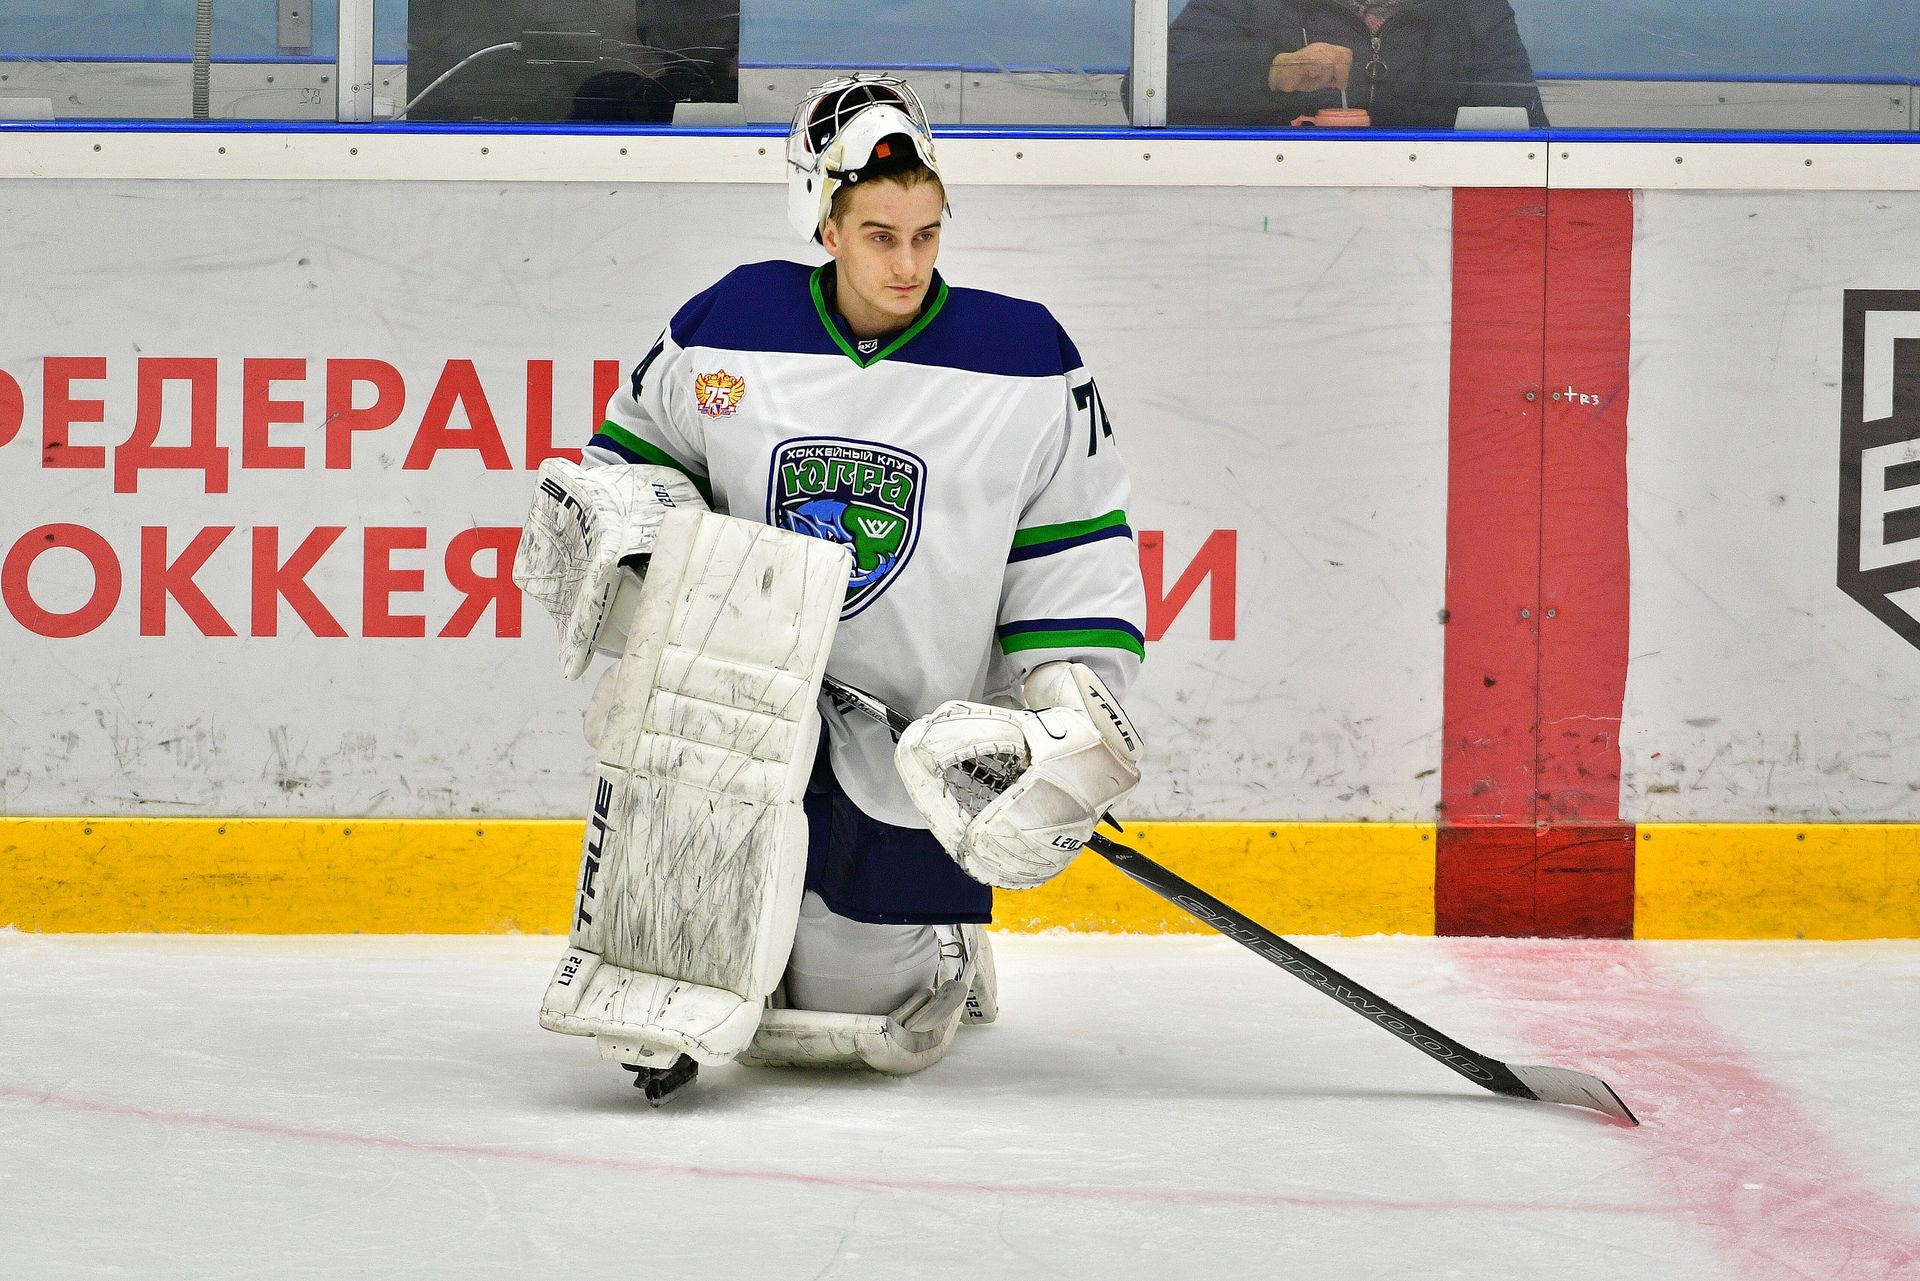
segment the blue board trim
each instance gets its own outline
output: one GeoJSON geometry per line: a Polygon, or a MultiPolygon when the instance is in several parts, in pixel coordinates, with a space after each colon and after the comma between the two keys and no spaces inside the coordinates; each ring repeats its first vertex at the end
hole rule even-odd
{"type": "MultiPolygon", "coordinates": [[[[955,126],[941,130],[938,137],[993,140],[1176,141],[1283,141],[1289,144],[1336,146],[1368,141],[1436,143],[1551,140],[1566,143],[1608,142],[1829,145],[1870,143],[1884,145],[1920,145],[1920,134],[1903,131],[1761,131],[1617,129],[1557,129],[1522,131],[1391,130],[1231,129],[1155,129],[955,126]]],[[[0,121],[0,133],[225,133],[485,136],[500,135],[642,137],[720,137],[785,138],[786,126],[773,124],[723,127],[679,127],[656,125],[457,123],[290,121],[127,120],[0,121]]]]}
{"type": "Polygon", "coordinates": [[[858,70],[885,70],[890,71],[977,74],[1010,73],[1055,73],[1124,75],[1131,69],[1125,65],[1111,65],[1080,66],[1073,64],[987,64],[896,62],[877,60],[857,64],[813,62],[742,62],[738,65],[744,71],[804,70],[849,73],[858,70]]]}
{"type": "Polygon", "coordinates": [[[1597,71],[1536,71],[1536,81],[1611,81],[1665,83],[1743,83],[1886,86],[1909,87],[1915,82],[1909,79],[1891,76],[1802,76],[1782,74],[1743,73],[1644,73],[1597,71]]]}
{"type": "MultiPolygon", "coordinates": [[[[113,54],[33,53],[0,52],[0,63],[32,62],[102,64],[193,64],[195,60],[191,55],[164,54],[138,55],[113,54]]],[[[338,58],[327,55],[283,55],[233,56],[213,55],[209,60],[212,64],[231,65],[316,65],[334,67],[338,65],[338,58]]],[[[375,57],[375,65],[405,66],[409,60],[403,57],[375,57]]]]}

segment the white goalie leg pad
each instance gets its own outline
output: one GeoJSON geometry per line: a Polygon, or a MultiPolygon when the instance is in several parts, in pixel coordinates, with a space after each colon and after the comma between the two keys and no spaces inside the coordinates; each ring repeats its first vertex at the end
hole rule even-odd
{"type": "Polygon", "coordinates": [[[857,1014],[786,1008],[767,1009],[749,1049],[738,1058],[741,1063],[765,1067],[866,1068],[892,1075],[908,1075],[924,1070],[945,1055],[961,1022],[990,1022],[995,1009],[990,976],[984,1006],[975,1007],[974,995],[980,988],[981,937],[974,926],[935,926],[941,954],[930,983],[909,995],[887,1014],[857,1014]]]}
{"type": "Polygon", "coordinates": [[[704,1063],[725,1062],[747,1046],[785,965],[799,910],[806,864],[806,827],[802,799],[820,735],[816,698],[845,592],[848,553],[831,543],[714,513],[679,511],[664,519],[631,626],[627,652],[602,680],[587,711],[587,736],[601,760],[569,946],[542,1002],[540,1022],[553,1031],[598,1037],[604,1057],[661,1067],[683,1052],[704,1063]]]}

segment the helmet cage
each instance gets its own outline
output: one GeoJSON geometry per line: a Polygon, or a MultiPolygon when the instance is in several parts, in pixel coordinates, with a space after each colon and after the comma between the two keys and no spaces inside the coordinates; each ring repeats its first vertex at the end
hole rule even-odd
{"type": "Polygon", "coordinates": [[[939,176],[926,114],[911,86],[890,74],[861,73],[829,80],[811,91],[798,105],[791,120],[788,139],[789,219],[797,233],[815,241],[840,184],[886,173],[916,160],[939,176]],[[882,143],[901,136],[911,143],[912,156],[893,152],[882,143]]]}
{"type": "Polygon", "coordinates": [[[789,127],[788,162],[795,167],[818,171],[820,156],[856,115],[872,105],[890,106],[903,113],[922,139],[932,136],[925,112],[912,86],[898,77],[876,73],[858,73],[832,79],[812,89],[796,107],[789,127]]]}

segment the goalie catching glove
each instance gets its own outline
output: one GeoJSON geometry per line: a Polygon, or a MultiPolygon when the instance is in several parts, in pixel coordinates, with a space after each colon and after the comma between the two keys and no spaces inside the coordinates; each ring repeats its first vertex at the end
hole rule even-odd
{"type": "Polygon", "coordinates": [[[619,597],[637,590],[637,578],[619,573],[623,561],[651,554],[665,514],[676,509],[707,510],[707,505],[688,476],[670,468],[641,464],[590,468],[552,457],[541,464],[537,489],[513,563],[513,581],[546,608],[558,623],[561,667],[565,678],[575,679],[585,671],[595,650],[617,656],[626,650],[625,621],[631,614],[633,602],[619,597]]]}
{"type": "Polygon", "coordinates": [[[894,760],[910,797],[936,837],[965,873],[983,883],[1006,889],[1032,888],[1056,876],[1081,850],[1103,813],[1129,796],[1139,781],[1142,745],[1138,733],[1099,677],[1082,663],[1054,662],[1039,666],[1025,681],[1026,711],[961,700],[950,701],[910,725],[900,736],[894,760]]]}

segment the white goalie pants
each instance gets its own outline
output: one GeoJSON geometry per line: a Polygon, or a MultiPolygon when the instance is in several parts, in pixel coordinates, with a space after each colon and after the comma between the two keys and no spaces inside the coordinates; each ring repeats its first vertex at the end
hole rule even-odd
{"type": "Polygon", "coordinates": [[[892,1012],[914,994],[932,989],[940,958],[940,939],[935,926],[874,924],[857,921],[831,912],[819,894],[808,891],[802,899],[798,923],[781,993],[787,1006],[827,1012],[882,1015],[892,1012]]]}

